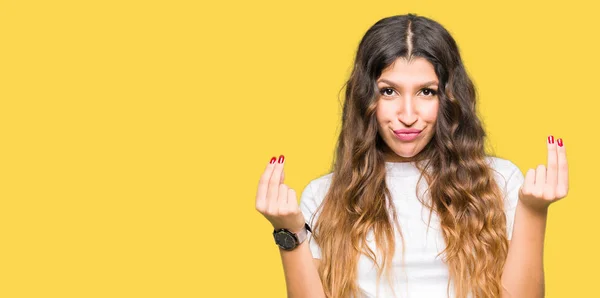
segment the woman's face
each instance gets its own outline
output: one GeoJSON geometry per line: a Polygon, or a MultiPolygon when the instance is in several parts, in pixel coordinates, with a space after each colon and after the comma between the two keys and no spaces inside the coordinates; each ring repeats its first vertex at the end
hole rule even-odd
{"type": "Polygon", "coordinates": [[[385,150],[385,161],[402,162],[409,161],[423,149],[434,135],[434,127],[436,122],[439,104],[437,92],[439,82],[433,66],[428,60],[416,56],[409,64],[404,58],[399,58],[391,65],[383,71],[377,82],[379,90],[376,113],[379,130],[379,134],[388,146],[385,150]],[[404,130],[421,131],[418,133],[403,133],[404,130]]]}

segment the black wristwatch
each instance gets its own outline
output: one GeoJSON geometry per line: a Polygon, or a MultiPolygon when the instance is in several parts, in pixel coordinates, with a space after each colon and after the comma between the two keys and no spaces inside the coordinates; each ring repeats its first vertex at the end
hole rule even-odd
{"type": "Polygon", "coordinates": [[[309,224],[305,223],[304,227],[297,233],[292,232],[289,230],[282,228],[283,229],[274,230],[273,234],[276,244],[282,249],[290,251],[294,249],[306,240],[308,234],[307,231],[312,233],[309,224]]]}

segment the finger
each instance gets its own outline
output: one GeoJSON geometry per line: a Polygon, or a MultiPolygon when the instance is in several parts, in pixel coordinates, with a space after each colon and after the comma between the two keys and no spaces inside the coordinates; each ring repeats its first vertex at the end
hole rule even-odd
{"type": "Polygon", "coordinates": [[[296,194],[295,190],[291,188],[289,188],[288,191],[288,195],[287,202],[289,206],[290,207],[288,207],[290,211],[295,211],[299,208],[296,194]]]}
{"type": "Polygon", "coordinates": [[[538,165],[536,169],[535,182],[535,189],[540,193],[542,192],[546,182],[546,167],[543,165],[538,165]]]}
{"type": "Polygon", "coordinates": [[[274,165],[273,173],[272,174],[268,183],[267,196],[267,200],[269,201],[274,200],[276,201],[278,197],[278,192],[279,186],[281,183],[281,173],[283,169],[283,165],[284,159],[283,155],[280,155],[277,162],[274,165]]]}
{"type": "Polygon", "coordinates": [[[285,172],[284,169],[282,169],[280,181],[280,183],[284,183],[285,176],[285,172]]]}
{"type": "Polygon", "coordinates": [[[536,173],[534,169],[528,169],[525,176],[523,185],[521,188],[521,193],[527,195],[531,194],[535,186],[535,173],[536,173]]]}
{"type": "Polygon", "coordinates": [[[279,213],[277,214],[283,215],[287,215],[289,206],[287,202],[288,200],[288,186],[284,184],[280,184],[279,187],[277,203],[279,213]]]}
{"type": "Polygon", "coordinates": [[[560,137],[557,141],[558,147],[557,146],[558,158],[558,167],[557,178],[558,182],[557,187],[557,196],[563,197],[567,195],[568,191],[569,178],[568,177],[568,166],[566,154],[566,150],[563,141],[560,137]]]}
{"type": "Polygon", "coordinates": [[[548,150],[547,162],[546,181],[546,189],[551,191],[553,193],[557,186],[557,174],[558,170],[557,168],[558,160],[557,149],[557,145],[555,141],[553,136],[549,136],[547,144],[548,150]]]}
{"type": "Polygon", "coordinates": [[[275,167],[276,157],[272,157],[270,161],[267,165],[263,173],[260,178],[256,198],[256,208],[260,210],[266,210],[267,204],[267,197],[268,183],[275,167]]]}

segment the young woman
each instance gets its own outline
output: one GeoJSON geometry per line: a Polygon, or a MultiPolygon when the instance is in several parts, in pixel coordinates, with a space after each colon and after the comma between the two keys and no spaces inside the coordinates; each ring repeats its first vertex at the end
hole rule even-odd
{"type": "Polygon", "coordinates": [[[289,297],[544,297],[543,247],[548,204],[567,196],[568,173],[565,149],[562,139],[547,138],[547,164],[528,171],[524,177],[518,167],[509,160],[487,155],[484,149],[485,132],[476,113],[476,91],[465,70],[455,40],[439,23],[425,17],[409,14],[384,18],[373,25],[360,42],[351,76],[347,82],[341,129],[332,172],[311,181],[302,193],[299,207],[295,191],[284,184],[284,156],[271,159],[259,182],[255,207],[273,224],[275,242],[279,244],[289,297]]]}

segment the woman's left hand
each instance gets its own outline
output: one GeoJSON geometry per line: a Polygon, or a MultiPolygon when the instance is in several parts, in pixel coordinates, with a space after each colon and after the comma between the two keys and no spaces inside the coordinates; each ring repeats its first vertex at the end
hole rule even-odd
{"type": "Polygon", "coordinates": [[[538,211],[546,211],[549,205],[565,197],[568,192],[568,167],[565,148],[561,137],[555,141],[553,136],[549,136],[547,142],[548,151],[547,162],[547,168],[543,165],[538,165],[537,170],[529,169],[526,174],[524,183],[521,187],[519,193],[519,200],[528,207],[538,211]]]}

